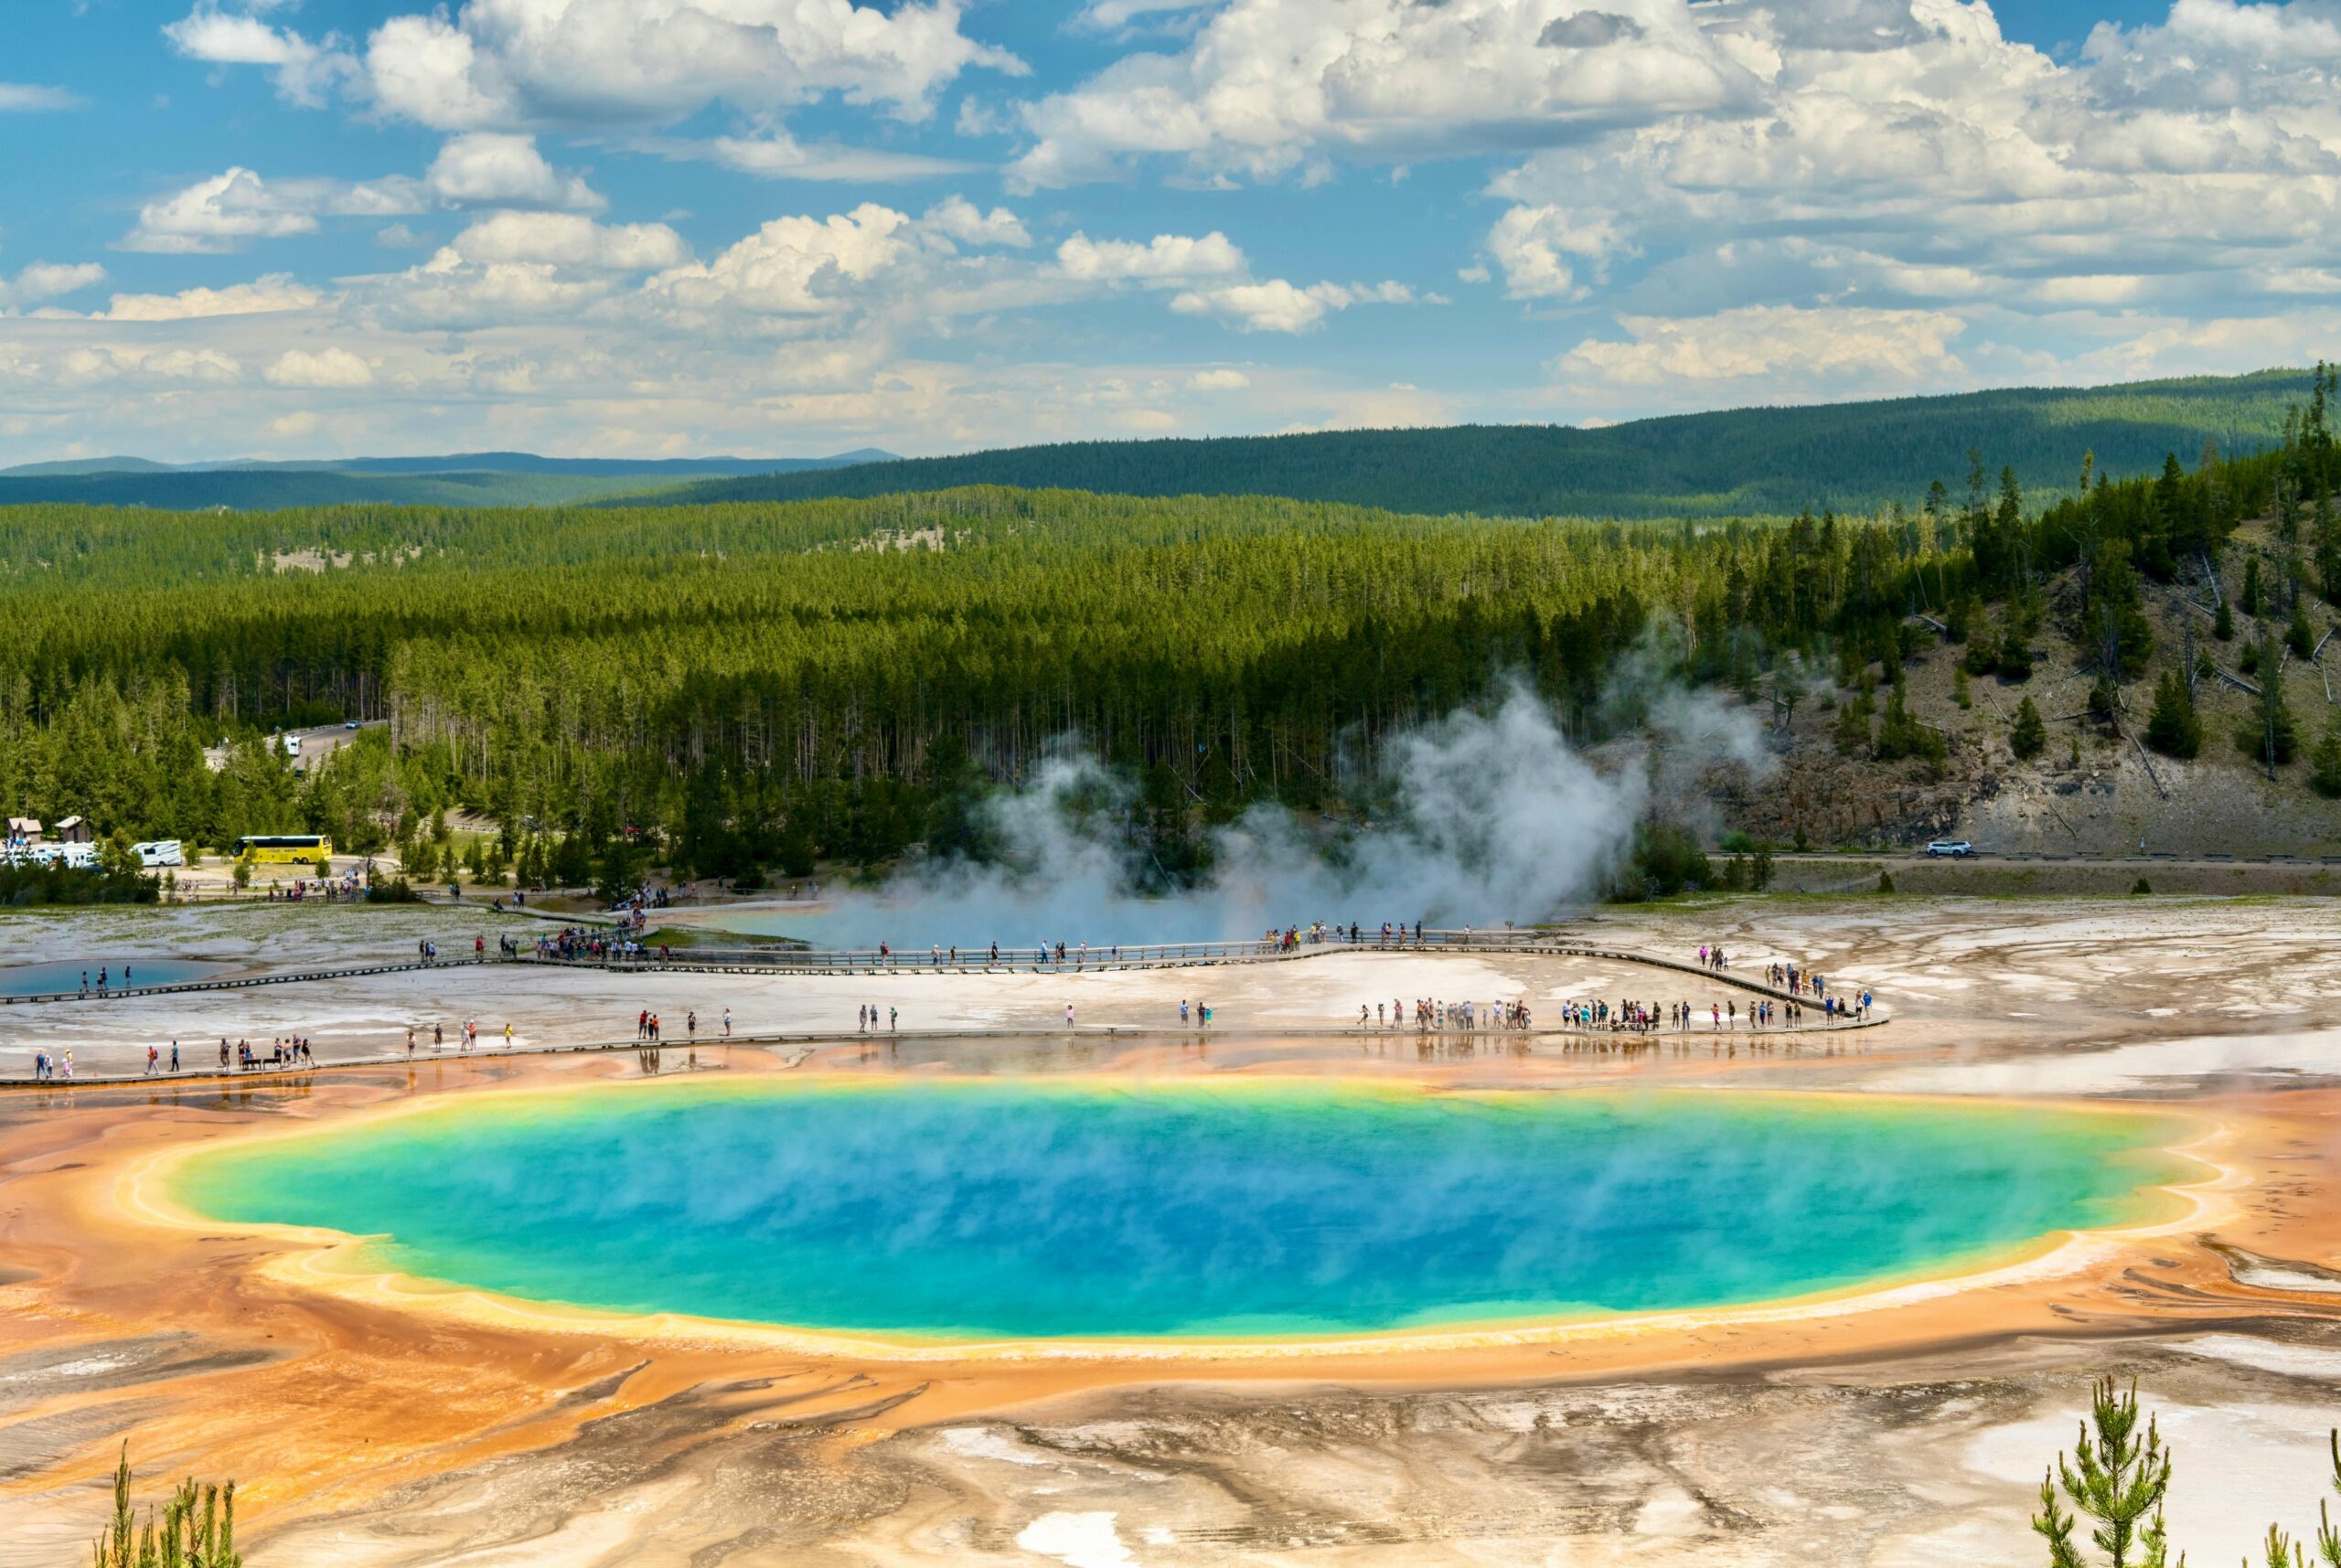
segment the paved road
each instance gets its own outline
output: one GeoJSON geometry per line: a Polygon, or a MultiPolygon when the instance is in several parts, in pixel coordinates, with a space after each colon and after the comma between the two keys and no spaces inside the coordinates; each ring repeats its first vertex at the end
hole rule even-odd
{"type": "MultiPolygon", "coordinates": [[[[2341,856],[2187,854],[2159,852],[2116,854],[2004,852],[1980,848],[1965,859],[1966,863],[2083,866],[2159,865],[2200,869],[2242,866],[2287,868],[2341,867],[2341,856]]],[[[1776,862],[1818,865],[1939,859],[1955,864],[1961,857],[1928,857],[1921,848],[1899,848],[1843,853],[1775,852],[1776,862]]]]}
{"type": "MultiPolygon", "coordinates": [[[[357,730],[343,723],[293,730],[285,732],[300,739],[300,749],[293,757],[297,771],[318,763],[341,746],[355,739],[362,730],[382,727],[388,720],[364,720],[357,730]]],[[[216,772],[225,767],[227,758],[226,747],[206,748],[205,758],[208,765],[216,772]]]]}

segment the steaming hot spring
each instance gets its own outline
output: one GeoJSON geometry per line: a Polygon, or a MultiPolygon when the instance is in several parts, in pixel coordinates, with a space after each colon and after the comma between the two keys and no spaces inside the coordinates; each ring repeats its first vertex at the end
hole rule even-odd
{"type": "Polygon", "coordinates": [[[456,1097],[369,1119],[203,1147],[169,1174],[173,1200],[216,1221],[302,1227],[365,1240],[337,1265],[412,1275],[542,1303],[777,1325],[899,1343],[1310,1338],[1579,1318],[1800,1296],[1971,1267],[2064,1232],[2143,1220],[2178,1163],[2154,1150],[2169,1129],[2154,1115],[1734,1093],[1443,1092],[1278,1078],[1206,1085],[1085,1081],[688,1080],[456,1097]]]}

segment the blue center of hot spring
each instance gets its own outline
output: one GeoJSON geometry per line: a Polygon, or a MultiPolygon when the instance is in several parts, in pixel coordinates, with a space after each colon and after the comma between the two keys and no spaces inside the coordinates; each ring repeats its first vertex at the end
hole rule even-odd
{"type": "Polygon", "coordinates": [[[704,1079],[560,1093],[463,1096],[422,1113],[219,1149],[182,1168],[181,1196],[217,1219],[318,1226],[373,1238],[377,1260],[399,1270],[543,1301],[933,1339],[1311,1335],[1713,1306],[1807,1294],[1969,1261],[2054,1231],[2115,1224],[2137,1212],[2141,1187],[2172,1178],[2153,1118],[2024,1108],[1725,1093],[1439,1093],[1281,1083],[1199,1086],[1042,1081],[851,1085],[704,1079]]]}

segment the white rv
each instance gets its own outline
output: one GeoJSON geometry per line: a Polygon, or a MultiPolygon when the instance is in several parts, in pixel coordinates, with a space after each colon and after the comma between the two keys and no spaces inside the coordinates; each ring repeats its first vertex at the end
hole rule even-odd
{"type": "Polygon", "coordinates": [[[142,867],[152,869],[185,867],[182,840],[160,840],[135,842],[132,848],[142,867]]]}

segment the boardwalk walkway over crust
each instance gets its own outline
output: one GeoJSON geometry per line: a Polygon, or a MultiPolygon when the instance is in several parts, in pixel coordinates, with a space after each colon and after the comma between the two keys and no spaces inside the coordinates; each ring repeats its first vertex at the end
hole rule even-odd
{"type": "MultiPolygon", "coordinates": [[[[1677,973],[1819,1011],[1816,999],[1738,974],[1656,955],[1516,933],[1426,932],[1421,940],[1303,943],[1288,950],[1265,941],[1127,944],[1057,960],[1034,947],[998,964],[865,950],[785,949],[688,950],[681,955],[561,959],[495,954],[252,975],[154,986],[5,998],[11,1004],[67,1004],[432,971],[531,973],[688,974],[768,977],[1056,975],[1292,963],[1344,954],[1396,956],[1545,956],[1605,960],[1677,973]]],[[[0,1086],[44,1089],[209,1081],[279,1081],[324,1071],[428,1061],[482,1061],[512,1056],[687,1051],[696,1046],[815,1046],[850,1042],[1038,1038],[1128,1039],[1363,1038],[1582,1039],[1626,1045],[1712,1033],[1694,1028],[1649,1031],[1541,1025],[1526,1029],[1391,1026],[1219,1026],[1209,1029],[1101,1026],[1061,1029],[1048,1027],[962,1028],[911,1031],[788,1030],[651,1044],[637,1039],[553,1045],[484,1045],[471,1051],[390,1052],[298,1064],[280,1063],[222,1071],[208,1065],[173,1076],[143,1073],[84,1074],[66,1083],[0,1077],[0,1086]]],[[[1836,1033],[1879,1027],[1889,1018],[1874,1008],[1870,1017],[1734,1031],[1757,1040],[1836,1033]]]]}

